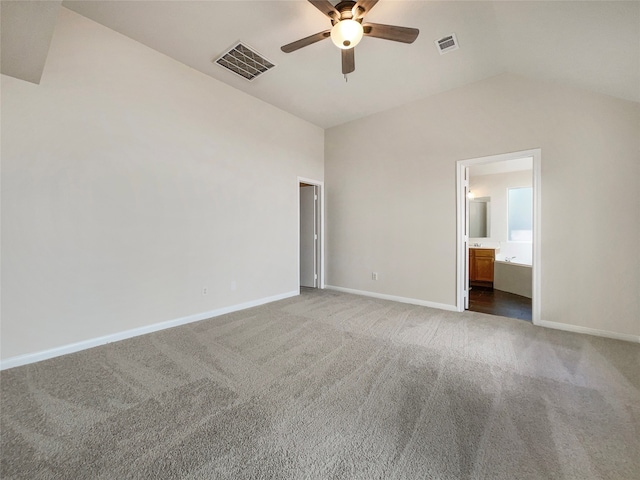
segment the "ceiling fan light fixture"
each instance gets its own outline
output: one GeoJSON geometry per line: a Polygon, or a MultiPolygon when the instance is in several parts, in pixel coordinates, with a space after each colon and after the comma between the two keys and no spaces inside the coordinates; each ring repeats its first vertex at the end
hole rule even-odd
{"type": "Polygon", "coordinates": [[[345,76],[355,70],[355,62],[354,49],[365,35],[391,41],[409,44],[413,43],[419,34],[419,30],[415,28],[373,23],[368,22],[362,25],[365,15],[369,13],[379,0],[341,0],[335,5],[328,0],[308,0],[313,6],[324,14],[331,22],[332,28],[306,37],[281,47],[283,53],[290,53],[330,37],[335,45],[341,49],[342,72],[345,76]]]}
{"type": "Polygon", "coordinates": [[[360,22],[350,19],[346,19],[340,21],[333,26],[331,30],[331,38],[333,42],[338,48],[345,49],[353,48],[359,43],[363,36],[364,32],[363,28],[360,22]]]}

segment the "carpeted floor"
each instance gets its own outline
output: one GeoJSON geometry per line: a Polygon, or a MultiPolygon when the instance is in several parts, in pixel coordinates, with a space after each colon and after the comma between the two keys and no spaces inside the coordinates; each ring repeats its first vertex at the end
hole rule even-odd
{"type": "Polygon", "coordinates": [[[299,297],[1,372],[1,478],[35,479],[165,479],[254,478],[297,479],[640,479],[640,345],[540,328],[521,321],[469,312],[460,314],[329,291],[305,290],[299,297]]]}

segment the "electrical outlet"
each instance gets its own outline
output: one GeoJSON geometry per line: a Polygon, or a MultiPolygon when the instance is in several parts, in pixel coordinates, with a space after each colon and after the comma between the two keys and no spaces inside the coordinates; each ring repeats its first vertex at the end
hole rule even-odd
{"type": "Polygon", "coordinates": [[[203,287],[202,291],[202,295],[207,295],[208,293],[208,289],[207,287],[203,287]]]}
{"type": "Polygon", "coordinates": [[[237,283],[235,280],[231,282],[230,287],[231,291],[235,291],[237,287],[237,283]]]}
{"type": "Polygon", "coordinates": [[[378,274],[377,272],[373,272],[372,275],[372,280],[378,280],[378,274]]]}

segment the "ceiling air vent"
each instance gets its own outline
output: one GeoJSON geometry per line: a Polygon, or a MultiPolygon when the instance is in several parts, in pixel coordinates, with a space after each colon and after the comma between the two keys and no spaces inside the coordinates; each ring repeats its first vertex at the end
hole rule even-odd
{"type": "Polygon", "coordinates": [[[257,77],[275,66],[274,64],[252,49],[241,43],[239,43],[215,60],[214,62],[247,80],[251,81],[257,77]]]}
{"type": "Polygon", "coordinates": [[[455,34],[451,34],[440,39],[435,42],[438,48],[440,55],[458,49],[459,45],[455,34]]]}

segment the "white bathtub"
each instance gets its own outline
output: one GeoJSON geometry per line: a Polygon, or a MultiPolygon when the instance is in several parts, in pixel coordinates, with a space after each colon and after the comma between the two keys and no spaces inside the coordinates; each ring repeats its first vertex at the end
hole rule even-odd
{"type": "Polygon", "coordinates": [[[517,257],[512,261],[499,260],[500,255],[496,255],[496,260],[494,264],[494,289],[500,290],[529,298],[532,298],[532,269],[531,265],[516,263],[517,257]]]}
{"type": "Polygon", "coordinates": [[[495,262],[505,263],[510,264],[524,266],[532,267],[532,259],[527,259],[525,258],[521,259],[516,255],[510,256],[512,255],[506,255],[501,253],[497,253],[495,258],[495,262]]]}
{"type": "Polygon", "coordinates": [[[506,262],[532,267],[532,244],[529,242],[503,242],[496,253],[495,261],[506,262]]]}

